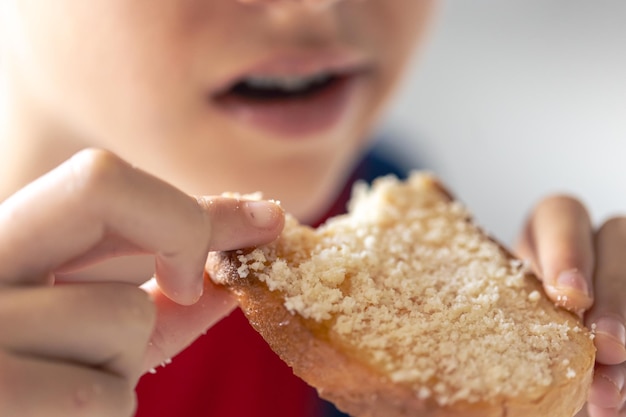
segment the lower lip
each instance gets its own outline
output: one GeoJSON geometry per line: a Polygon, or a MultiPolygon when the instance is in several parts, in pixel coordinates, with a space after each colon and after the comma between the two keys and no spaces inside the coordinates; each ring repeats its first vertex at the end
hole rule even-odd
{"type": "Polygon", "coordinates": [[[221,110],[241,123],[272,134],[287,138],[303,138],[326,132],[338,124],[348,109],[350,100],[356,89],[358,75],[348,75],[335,80],[332,84],[319,91],[304,97],[276,100],[255,100],[231,94],[211,99],[221,110]]]}

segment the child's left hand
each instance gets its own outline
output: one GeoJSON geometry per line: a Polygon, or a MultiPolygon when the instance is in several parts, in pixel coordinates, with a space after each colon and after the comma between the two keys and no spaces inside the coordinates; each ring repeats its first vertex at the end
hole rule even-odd
{"type": "MultiPolygon", "coordinates": [[[[555,303],[581,315],[587,327],[595,327],[595,342],[597,353],[595,374],[589,394],[586,413],[591,417],[616,417],[624,415],[626,368],[626,301],[626,217],[616,217],[607,221],[597,229],[593,227],[588,212],[578,200],[565,196],[553,196],[542,201],[534,210],[517,245],[518,255],[532,263],[533,267],[543,281],[545,290],[555,303]]],[[[580,415],[586,415],[584,409],[580,415]]]]}

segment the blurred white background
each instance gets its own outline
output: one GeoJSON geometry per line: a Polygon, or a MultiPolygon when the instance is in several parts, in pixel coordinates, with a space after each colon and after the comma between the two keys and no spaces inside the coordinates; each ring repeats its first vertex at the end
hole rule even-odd
{"type": "Polygon", "coordinates": [[[408,154],[424,168],[436,171],[490,232],[507,243],[512,243],[531,206],[542,196],[556,192],[571,192],[587,201],[596,222],[612,214],[626,213],[626,0],[448,0],[443,2],[430,42],[420,53],[384,126],[392,135],[395,146],[408,154]]]}

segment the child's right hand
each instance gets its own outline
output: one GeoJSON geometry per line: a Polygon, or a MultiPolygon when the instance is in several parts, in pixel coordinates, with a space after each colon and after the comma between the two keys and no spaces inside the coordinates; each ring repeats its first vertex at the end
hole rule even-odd
{"type": "Polygon", "coordinates": [[[84,151],[15,194],[0,205],[0,414],[10,416],[131,416],[135,407],[134,386],[142,373],[179,352],[201,333],[234,308],[235,301],[202,277],[207,251],[232,249],[271,241],[279,234],[283,224],[282,209],[268,202],[252,203],[223,198],[194,198],[127,164],[107,151],[84,151]],[[113,271],[97,284],[83,277],[63,285],[52,285],[54,274],[81,266],[91,265],[114,255],[155,254],[156,281],[140,290],[146,276],[124,279],[113,271]]]}

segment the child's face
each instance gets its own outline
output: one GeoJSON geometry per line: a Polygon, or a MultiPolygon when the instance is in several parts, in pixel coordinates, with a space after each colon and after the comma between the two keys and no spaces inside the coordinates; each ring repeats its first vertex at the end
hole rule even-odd
{"type": "Polygon", "coordinates": [[[29,96],[41,114],[67,130],[66,135],[90,145],[105,147],[192,193],[205,194],[231,190],[245,192],[263,190],[267,197],[281,199],[286,208],[303,218],[314,216],[329,199],[359,150],[418,41],[422,38],[434,0],[295,1],[179,0],[0,0],[5,8],[0,10],[0,35],[6,43],[15,84],[29,96]]]}

